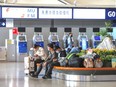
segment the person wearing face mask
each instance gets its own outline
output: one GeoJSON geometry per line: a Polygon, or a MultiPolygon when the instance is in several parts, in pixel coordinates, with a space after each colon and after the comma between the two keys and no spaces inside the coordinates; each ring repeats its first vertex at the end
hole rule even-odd
{"type": "Polygon", "coordinates": [[[54,52],[55,50],[54,54],[54,58],[51,60],[53,61],[48,64],[48,68],[46,72],[45,71],[45,75],[41,78],[46,79],[51,79],[52,77],[51,78],[52,71],[54,66],[60,66],[60,65],[59,61],[58,61],[60,57],[60,53],[61,49],[59,46],[55,46],[54,49],[55,47],[54,52]]]}

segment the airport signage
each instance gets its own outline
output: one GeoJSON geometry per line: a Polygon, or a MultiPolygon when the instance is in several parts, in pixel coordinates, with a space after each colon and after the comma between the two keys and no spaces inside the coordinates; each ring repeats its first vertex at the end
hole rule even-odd
{"type": "Polygon", "coordinates": [[[6,19],[0,19],[0,27],[6,27],[6,19]]]}
{"type": "Polygon", "coordinates": [[[28,8],[24,7],[26,8],[18,7],[2,7],[2,18],[23,18],[21,19],[26,18],[30,19],[28,18],[35,19],[37,18],[37,8],[28,8]]]}
{"type": "Polygon", "coordinates": [[[72,19],[72,9],[70,8],[39,8],[39,12],[38,10],[39,14],[38,18],[39,17],[41,19],[72,19]]]}
{"type": "Polygon", "coordinates": [[[105,19],[105,9],[73,9],[73,19],[105,19]]]}
{"type": "Polygon", "coordinates": [[[0,6],[0,18],[2,18],[2,8],[0,6]]]}
{"type": "Polygon", "coordinates": [[[116,9],[111,9],[113,8],[109,9],[106,9],[106,19],[113,20],[115,20],[116,18],[116,9]]]}

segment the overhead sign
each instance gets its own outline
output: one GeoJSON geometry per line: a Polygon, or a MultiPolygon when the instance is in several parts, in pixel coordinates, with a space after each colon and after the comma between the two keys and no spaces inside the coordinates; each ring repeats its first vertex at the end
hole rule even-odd
{"type": "Polygon", "coordinates": [[[0,6],[0,18],[2,18],[2,8],[0,6]]]}
{"type": "Polygon", "coordinates": [[[72,9],[70,8],[39,8],[39,12],[38,10],[39,14],[39,18],[46,19],[72,19],[72,9]]]}
{"type": "Polygon", "coordinates": [[[6,27],[6,19],[0,19],[0,27],[6,27]]]}
{"type": "Polygon", "coordinates": [[[112,9],[106,9],[106,19],[115,20],[116,18],[116,9],[110,8],[112,9]]]}
{"type": "Polygon", "coordinates": [[[13,7],[2,7],[2,18],[35,18],[33,19],[37,18],[37,8],[27,8],[13,7]]]}
{"type": "Polygon", "coordinates": [[[105,9],[74,9],[73,12],[73,19],[105,19],[105,9]]]}

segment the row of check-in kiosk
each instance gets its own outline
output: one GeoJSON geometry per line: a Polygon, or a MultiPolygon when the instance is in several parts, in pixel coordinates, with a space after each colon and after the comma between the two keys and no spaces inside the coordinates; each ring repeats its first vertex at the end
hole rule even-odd
{"type": "MultiPolygon", "coordinates": [[[[86,28],[80,28],[79,30],[79,34],[77,39],[78,41],[78,45],[80,48],[81,46],[83,50],[86,50],[89,46],[89,42],[88,38],[86,34],[86,28]]],[[[25,30],[26,29],[22,28],[20,29],[19,27],[18,31],[21,33],[17,36],[17,41],[19,44],[18,43],[19,51],[20,53],[25,52],[26,52],[26,48],[21,46],[27,46],[23,44],[27,44],[27,39],[26,35],[25,35],[20,32],[23,32],[24,34],[25,30]]],[[[41,32],[42,32],[42,29],[37,27],[34,29],[33,44],[40,45],[42,47],[44,47],[44,40],[43,36],[41,32]]],[[[50,43],[54,43],[54,44],[59,46],[60,45],[59,40],[59,38],[57,34],[57,28],[50,28],[50,34],[48,38],[48,42],[50,43]]],[[[98,47],[97,46],[102,40],[101,36],[96,35],[96,34],[94,33],[99,32],[99,28],[93,28],[94,35],[93,33],[91,41],[92,43],[92,47],[94,48],[98,47]]],[[[65,46],[65,39],[67,39],[69,33],[72,32],[71,28],[66,28],[64,29],[64,33],[63,40],[65,46]]]]}
{"type": "MultiPolygon", "coordinates": [[[[23,59],[26,55],[27,57],[27,51],[28,53],[27,46],[27,36],[25,34],[25,27],[19,27],[18,29],[19,35],[18,33],[16,40],[16,44],[15,42],[16,46],[13,48],[15,49],[17,53],[16,54],[17,60],[15,61],[23,61],[23,59]]],[[[83,50],[86,50],[89,46],[89,42],[88,38],[86,34],[86,28],[79,28],[79,34],[77,39],[78,41],[78,45],[80,48],[81,46],[83,50]]],[[[39,45],[44,48],[44,39],[42,33],[42,28],[38,27],[35,27],[34,29],[33,44],[39,45]]],[[[57,28],[53,27],[51,28],[50,29],[50,34],[48,38],[48,42],[50,43],[54,43],[56,45],[60,46],[58,34],[57,36],[57,28]]],[[[95,34],[95,33],[100,31],[99,28],[93,28],[93,32],[94,32],[91,39],[93,49],[94,48],[96,48],[97,47],[100,42],[101,44],[102,38],[102,37],[95,34]]],[[[71,28],[64,28],[64,34],[63,39],[64,45],[65,47],[65,40],[68,36],[69,33],[73,31],[72,30],[71,28]]],[[[7,45],[7,51],[8,49],[7,53],[12,49],[9,45],[9,48],[7,45]]],[[[9,56],[10,58],[13,54],[14,53],[9,53],[9,55],[12,55],[10,56],[9,56]]]]}

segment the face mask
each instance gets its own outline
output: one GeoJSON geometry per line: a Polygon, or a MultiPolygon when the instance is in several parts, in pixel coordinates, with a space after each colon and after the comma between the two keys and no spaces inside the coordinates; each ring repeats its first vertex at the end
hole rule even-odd
{"type": "Polygon", "coordinates": [[[59,51],[56,51],[56,53],[59,53],[59,51]]]}

